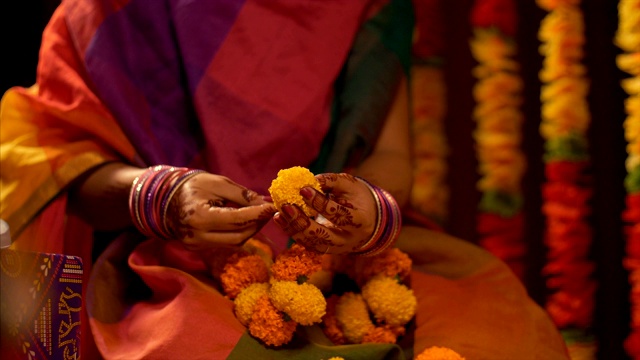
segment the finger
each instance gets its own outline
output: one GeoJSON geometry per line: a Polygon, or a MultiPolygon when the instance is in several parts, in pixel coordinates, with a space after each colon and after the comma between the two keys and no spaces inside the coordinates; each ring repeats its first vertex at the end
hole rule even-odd
{"type": "Polygon", "coordinates": [[[316,175],[316,178],[320,184],[321,190],[326,193],[327,192],[332,192],[336,190],[340,190],[345,188],[354,183],[358,182],[357,178],[352,175],[345,173],[325,173],[316,175]]]}
{"type": "Polygon", "coordinates": [[[256,228],[254,229],[249,228],[239,231],[217,231],[209,232],[197,230],[191,232],[181,239],[183,244],[189,249],[195,250],[199,249],[224,246],[240,246],[257,233],[260,230],[256,228]]]}
{"type": "Polygon", "coordinates": [[[295,206],[289,205],[283,205],[283,212],[277,213],[274,217],[274,221],[291,237],[297,242],[309,248],[319,252],[327,252],[329,247],[334,247],[338,248],[343,246],[344,242],[342,236],[343,230],[331,227],[326,227],[313,221],[295,206]]]}
{"type": "Polygon", "coordinates": [[[288,235],[292,237],[300,232],[304,231],[306,229],[310,226],[311,222],[310,218],[294,205],[284,204],[282,207],[282,211],[274,215],[274,220],[282,229],[288,235]]]}
{"type": "Polygon", "coordinates": [[[306,187],[301,189],[300,193],[310,206],[324,216],[328,220],[335,225],[339,227],[361,228],[363,222],[362,215],[354,205],[346,199],[340,199],[340,203],[321,193],[310,187],[306,187]]]}
{"type": "Polygon", "coordinates": [[[187,222],[191,227],[208,231],[236,231],[247,228],[264,225],[275,214],[276,210],[273,204],[266,203],[261,205],[241,207],[240,208],[224,207],[211,207],[207,204],[201,204],[200,208],[195,210],[187,222]]]}
{"type": "Polygon", "coordinates": [[[333,252],[335,252],[344,245],[344,241],[334,233],[335,229],[326,228],[312,221],[309,227],[303,231],[298,233],[292,237],[296,242],[306,247],[322,253],[328,252],[331,247],[333,252]]]}
{"type": "Polygon", "coordinates": [[[227,178],[222,177],[220,187],[216,189],[218,193],[226,199],[240,206],[260,205],[266,203],[265,199],[256,192],[238,184],[227,178]]]}

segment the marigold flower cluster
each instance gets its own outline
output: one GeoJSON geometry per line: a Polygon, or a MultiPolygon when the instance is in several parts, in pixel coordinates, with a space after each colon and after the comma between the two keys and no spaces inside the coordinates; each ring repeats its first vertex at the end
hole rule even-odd
{"type": "Polygon", "coordinates": [[[615,38],[616,45],[624,51],[617,57],[617,64],[620,69],[630,75],[622,81],[622,87],[628,96],[625,102],[625,109],[627,116],[624,123],[625,138],[627,142],[627,154],[626,165],[627,175],[625,180],[626,196],[626,208],[623,214],[623,218],[628,224],[626,236],[626,253],[623,262],[625,267],[629,272],[629,282],[631,286],[631,294],[630,301],[631,305],[632,319],[630,326],[631,330],[624,344],[626,351],[631,358],[640,358],[640,320],[640,302],[637,295],[640,291],[640,16],[640,0],[621,0],[618,4],[618,27],[615,38]]]}
{"type": "Polygon", "coordinates": [[[395,343],[400,336],[404,335],[406,324],[412,320],[417,309],[417,300],[413,292],[403,281],[407,279],[411,269],[412,263],[407,255],[396,248],[392,248],[374,257],[365,259],[359,257],[349,264],[354,266],[344,268],[347,273],[358,285],[360,289],[330,296],[327,301],[327,312],[323,319],[322,328],[326,336],[336,344],[383,343],[395,343]]]}
{"type": "Polygon", "coordinates": [[[577,344],[583,349],[588,345],[595,352],[596,344],[585,342],[579,339],[589,339],[588,333],[591,325],[595,303],[594,295],[597,283],[592,278],[594,264],[589,260],[588,255],[592,240],[592,230],[587,219],[591,211],[589,204],[592,192],[590,175],[588,171],[590,159],[588,148],[587,133],[591,121],[587,98],[589,87],[585,66],[581,62],[584,56],[585,33],[584,20],[579,0],[537,0],[538,5],[548,12],[540,24],[539,37],[542,43],[543,67],[539,75],[541,81],[542,121],[539,130],[545,142],[545,170],[546,180],[542,190],[543,201],[542,212],[546,218],[544,241],[548,248],[547,262],[542,271],[547,278],[547,285],[551,294],[546,301],[545,308],[565,337],[568,345],[577,344]]]}
{"type": "Polygon", "coordinates": [[[280,170],[268,190],[272,198],[275,207],[280,211],[283,204],[293,204],[298,206],[310,217],[316,212],[306,204],[303,198],[298,192],[304,187],[311,187],[321,192],[320,184],[311,171],[304,167],[299,166],[295,166],[290,168],[280,170]]]}
{"type": "Polygon", "coordinates": [[[250,334],[268,345],[276,347],[281,346],[291,341],[298,324],[306,326],[321,322],[326,310],[326,301],[322,292],[314,285],[306,281],[315,273],[322,269],[322,259],[321,255],[308,251],[302,246],[295,244],[293,246],[279,254],[269,268],[269,260],[254,254],[245,252],[233,253],[221,252],[222,256],[229,256],[219,278],[225,294],[234,301],[234,312],[239,321],[248,328],[250,334]]]}
{"type": "Polygon", "coordinates": [[[344,255],[317,254],[296,243],[275,258],[272,262],[246,249],[219,252],[221,257],[226,257],[226,263],[221,265],[219,259],[212,258],[208,260],[222,271],[217,275],[225,295],[234,301],[234,312],[240,323],[247,327],[250,334],[267,345],[277,347],[287,344],[292,340],[298,325],[305,326],[319,324],[327,337],[335,344],[384,343],[395,343],[399,337],[405,334],[405,326],[414,318],[417,307],[417,300],[411,289],[404,283],[410,274],[412,263],[408,255],[396,248],[389,249],[375,256],[367,258],[344,255]],[[334,278],[339,274],[350,278],[354,285],[354,291],[347,291],[340,294],[334,293],[331,286],[334,278]],[[325,291],[320,290],[316,283],[323,283],[325,291]]]}

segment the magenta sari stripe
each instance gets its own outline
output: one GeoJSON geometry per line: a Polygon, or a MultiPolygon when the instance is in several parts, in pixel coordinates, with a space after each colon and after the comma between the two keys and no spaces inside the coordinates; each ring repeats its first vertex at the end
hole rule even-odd
{"type": "Polygon", "coordinates": [[[188,167],[200,150],[201,138],[196,130],[199,126],[191,100],[193,90],[199,82],[206,68],[221,45],[244,1],[213,2],[202,0],[189,1],[183,0],[132,0],[118,11],[107,17],[97,30],[85,56],[87,71],[95,85],[98,94],[112,112],[133,144],[137,146],[138,153],[144,165],[164,163],[188,167]],[[194,34],[206,34],[206,36],[194,36],[194,34]]]}

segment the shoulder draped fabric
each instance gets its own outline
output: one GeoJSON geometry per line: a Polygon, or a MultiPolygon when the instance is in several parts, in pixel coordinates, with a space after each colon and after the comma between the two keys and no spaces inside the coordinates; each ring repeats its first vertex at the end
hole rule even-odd
{"type": "Polygon", "coordinates": [[[505,346],[493,353],[515,355],[520,348],[531,358],[564,359],[564,350],[551,323],[500,263],[481,251],[463,243],[416,242],[423,267],[417,266],[411,278],[419,299],[419,312],[411,334],[401,345],[361,345],[333,347],[319,333],[299,334],[294,347],[275,351],[257,344],[233,315],[232,302],[221,294],[199,254],[187,251],[178,243],[141,238],[139,234],[123,233],[93,263],[91,227],[66,212],[66,188],[87,170],[106,162],[121,161],[141,167],[162,164],[199,168],[228,177],[263,194],[280,169],[298,165],[311,167],[314,172],[337,171],[354,166],[371,151],[400,78],[408,72],[413,18],[410,0],[334,0],[312,1],[270,0],[63,0],[44,32],[36,84],[29,88],[13,88],[3,95],[0,111],[0,217],[9,222],[17,249],[80,255],[85,261],[82,357],[95,358],[97,349],[104,358],[207,358],[272,358],[285,355],[313,359],[331,357],[404,359],[431,345],[456,347],[472,358],[484,358],[500,345],[496,336],[517,336],[519,347],[505,346]],[[501,326],[483,323],[493,319],[462,306],[465,299],[485,306],[477,311],[493,311],[501,326]],[[467,257],[476,257],[476,266],[452,275],[447,269],[462,264],[467,257]],[[448,306],[452,295],[460,300],[453,311],[443,312],[432,307],[448,306]],[[539,334],[514,333],[513,329],[523,329],[539,334]],[[510,303],[501,303],[505,291],[510,303]],[[467,287],[475,295],[468,298],[467,287]]]}

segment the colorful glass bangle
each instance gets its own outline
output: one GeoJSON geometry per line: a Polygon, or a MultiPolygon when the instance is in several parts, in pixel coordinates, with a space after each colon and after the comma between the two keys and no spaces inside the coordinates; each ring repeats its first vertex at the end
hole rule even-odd
{"type": "Polygon", "coordinates": [[[362,178],[356,177],[368,187],[376,202],[378,214],[377,215],[376,226],[370,239],[363,245],[353,253],[354,255],[367,256],[374,256],[381,253],[390,247],[394,245],[399,235],[402,225],[400,208],[392,195],[383,189],[374,185],[362,178]]]}

